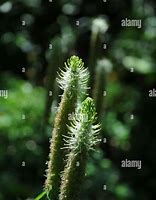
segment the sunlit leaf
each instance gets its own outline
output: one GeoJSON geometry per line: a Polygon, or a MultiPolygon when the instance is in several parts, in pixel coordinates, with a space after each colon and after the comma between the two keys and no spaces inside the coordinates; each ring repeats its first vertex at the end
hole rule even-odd
{"type": "Polygon", "coordinates": [[[145,74],[154,72],[153,65],[153,63],[152,62],[147,60],[148,59],[134,57],[130,56],[126,56],[128,57],[123,58],[123,63],[126,68],[131,69],[133,67],[137,72],[145,74]]]}
{"type": "Polygon", "coordinates": [[[46,194],[46,192],[44,190],[42,193],[37,196],[34,200],[38,200],[42,199],[42,196],[43,198],[46,194]]]}

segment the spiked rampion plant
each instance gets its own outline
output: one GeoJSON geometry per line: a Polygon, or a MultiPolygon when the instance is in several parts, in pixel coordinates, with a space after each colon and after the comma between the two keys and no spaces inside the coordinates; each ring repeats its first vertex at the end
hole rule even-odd
{"type": "Polygon", "coordinates": [[[94,146],[99,140],[97,136],[99,132],[99,124],[94,125],[96,118],[96,113],[94,104],[92,99],[88,97],[83,102],[81,106],[77,111],[69,127],[69,130],[70,136],[64,136],[66,140],[65,148],[69,149],[71,151],[70,152],[67,159],[67,163],[64,170],[62,177],[62,184],[61,184],[59,200],[77,200],[80,189],[80,187],[82,184],[83,179],[85,175],[85,171],[87,160],[87,158],[89,150],[93,148],[94,146]]]}
{"type": "Polygon", "coordinates": [[[84,64],[81,59],[80,60],[78,56],[72,56],[65,64],[65,71],[60,70],[62,71],[61,72],[58,79],[57,78],[60,88],[64,91],[62,96],[60,105],[59,105],[58,109],[54,123],[54,127],[53,129],[51,142],[50,149],[49,159],[47,173],[46,172],[45,190],[51,200],[57,200],[59,195],[59,191],[61,182],[61,178],[60,175],[64,168],[65,162],[65,149],[63,149],[64,143],[63,137],[66,136],[68,137],[67,125],[69,121],[68,120],[69,114],[72,113],[77,105],[78,101],[80,101],[85,95],[87,87],[87,83],[89,76],[88,70],[84,68],[84,64]]]}
{"type": "MultiPolygon", "coordinates": [[[[99,18],[95,18],[92,23],[91,37],[90,42],[90,50],[89,55],[88,66],[90,73],[90,79],[89,84],[91,88],[92,89],[94,88],[95,81],[94,79],[95,75],[95,71],[96,61],[99,56],[100,56],[101,48],[102,43],[101,45],[103,35],[105,34],[108,28],[108,25],[106,20],[102,17],[97,17],[99,18]]],[[[92,90],[91,91],[90,89],[90,93],[92,96],[92,90]]]]}

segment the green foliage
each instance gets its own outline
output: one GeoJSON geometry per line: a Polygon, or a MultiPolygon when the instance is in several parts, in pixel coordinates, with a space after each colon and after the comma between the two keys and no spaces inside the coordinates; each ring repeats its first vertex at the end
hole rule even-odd
{"type": "Polygon", "coordinates": [[[123,61],[124,66],[130,70],[131,68],[131,66],[135,66],[135,70],[138,72],[145,74],[151,73],[155,71],[154,68],[153,63],[149,60],[146,59],[142,60],[144,59],[128,56],[124,58],[123,61]]]}
{"type": "Polygon", "coordinates": [[[28,137],[32,135],[34,131],[34,128],[38,126],[38,119],[42,119],[43,112],[44,106],[44,96],[45,94],[43,88],[39,87],[33,87],[29,82],[25,82],[21,80],[17,79],[11,79],[11,77],[8,81],[9,92],[8,93],[8,99],[1,99],[0,120],[0,131],[7,134],[9,129],[9,133],[8,136],[11,140],[15,140],[21,138],[28,137]],[[22,116],[24,117],[25,114],[26,120],[22,120],[22,116]]]}
{"type": "Polygon", "coordinates": [[[32,187],[31,181],[32,181],[31,177],[36,174],[40,180],[44,171],[36,168],[35,165],[44,166],[44,161],[39,158],[45,156],[42,148],[41,143],[43,144],[43,138],[47,136],[40,132],[42,123],[44,106],[45,92],[43,88],[39,87],[34,87],[30,82],[8,76],[4,75],[3,79],[8,90],[8,98],[6,99],[0,98],[0,135],[1,141],[0,150],[1,154],[0,161],[4,165],[1,165],[1,176],[0,187],[3,188],[3,192],[1,192],[1,199],[9,199],[10,194],[14,200],[18,196],[25,198],[27,195],[27,191],[30,191],[29,196],[33,196],[38,191],[39,184],[33,179],[35,186],[36,187],[32,187]],[[27,170],[30,172],[32,170],[34,175],[28,176],[27,170]],[[23,167],[22,168],[22,164],[23,160],[27,166],[23,167]],[[26,116],[25,120],[21,118],[23,114],[26,116]],[[22,181],[23,177],[25,181],[22,181]]]}

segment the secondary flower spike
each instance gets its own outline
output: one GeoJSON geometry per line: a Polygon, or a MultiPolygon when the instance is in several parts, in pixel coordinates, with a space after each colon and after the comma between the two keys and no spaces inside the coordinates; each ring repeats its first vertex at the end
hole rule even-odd
{"type": "Polygon", "coordinates": [[[85,174],[85,172],[87,160],[89,150],[94,148],[93,147],[101,140],[98,139],[98,135],[100,130],[100,125],[98,124],[94,124],[96,119],[96,114],[95,107],[94,103],[92,99],[88,97],[83,102],[81,106],[77,111],[74,118],[71,123],[72,124],[68,127],[69,129],[69,137],[64,136],[66,144],[65,143],[65,148],[68,148],[70,152],[68,156],[67,163],[64,172],[62,176],[62,181],[59,200],[77,200],[78,198],[79,193],[81,185],[82,185],[85,174]]]}

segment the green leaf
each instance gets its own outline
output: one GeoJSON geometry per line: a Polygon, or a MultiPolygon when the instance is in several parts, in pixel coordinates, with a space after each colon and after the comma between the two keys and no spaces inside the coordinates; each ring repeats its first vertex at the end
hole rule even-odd
{"type": "Polygon", "coordinates": [[[43,191],[42,193],[37,196],[34,200],[40,200],[41,198],[45,196],[46,192],[47,191],[43,191]]]}
{"type": "Polygon", "coordinates": [[[140,73],[144,74],[153,73],[154,71],[154,69],[152,61],[149,60],[145,58],[139,58],[131,56],[126,56],[128,57],[123,58],[123,63],[126,68],[131,69],[129,68],[134,67],[134,71],[135,70],[140,73]]]}

